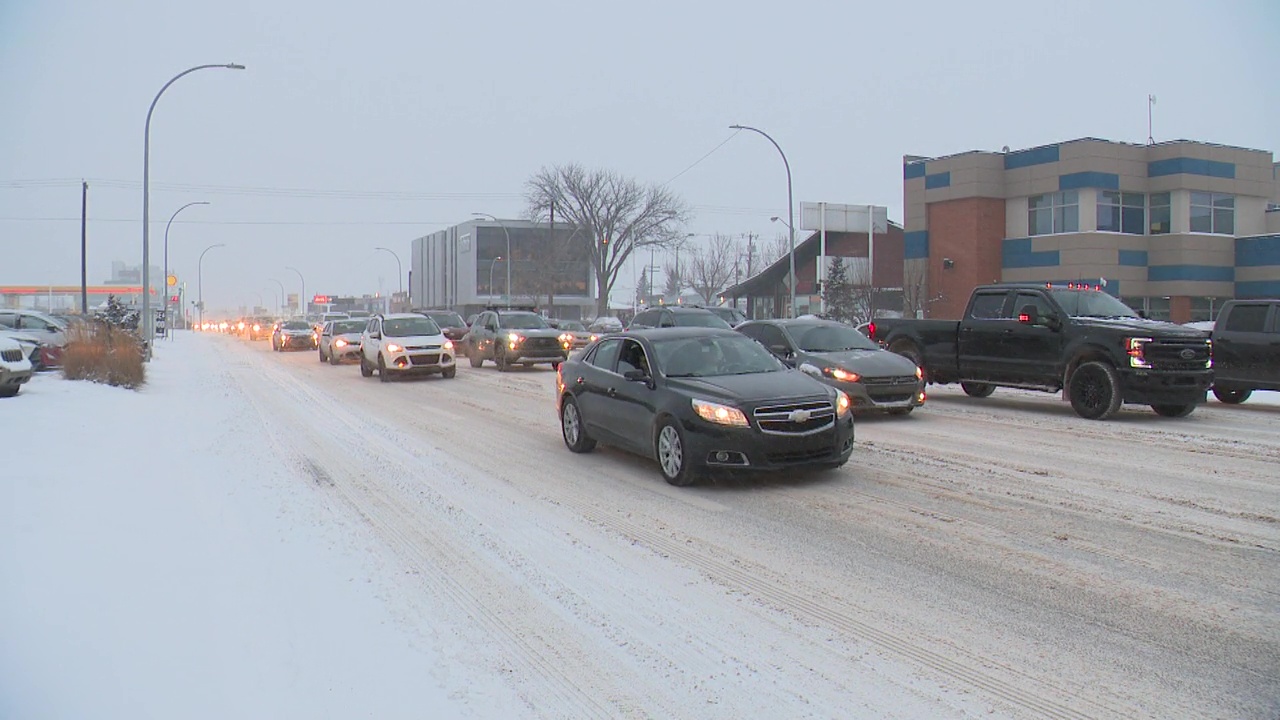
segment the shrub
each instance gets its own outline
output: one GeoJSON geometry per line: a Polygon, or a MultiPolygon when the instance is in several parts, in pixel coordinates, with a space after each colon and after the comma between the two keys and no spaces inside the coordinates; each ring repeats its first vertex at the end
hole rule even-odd
{"type": "Polygon", "coordinates": [[[68,329],[68,342],[62,357],[62,369],[65,378],[75,380],[86,380],[133,389],[143,386],[145,379],[142,344],[137,335],[108,322],[96,320],[68,329]]]}

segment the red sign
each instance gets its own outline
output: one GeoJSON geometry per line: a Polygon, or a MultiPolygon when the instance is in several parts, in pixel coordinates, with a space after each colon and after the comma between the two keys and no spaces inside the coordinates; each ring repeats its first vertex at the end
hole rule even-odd
{"type": "Polygon", "coordinates": [[[312,302],[315,304],[329,304],[331,300],[330,296],[324,295],[315,295],[312,302]]]}
{"type": "Polygon", "coordinates": [[[180,299],[178,295],[173,295],[171,296],[170,297],[170,302],[173,303],[178,303],[180,299]]]}

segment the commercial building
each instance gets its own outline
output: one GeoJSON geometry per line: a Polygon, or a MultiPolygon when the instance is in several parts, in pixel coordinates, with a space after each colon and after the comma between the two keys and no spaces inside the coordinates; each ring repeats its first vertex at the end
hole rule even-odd
{"type": "Polygon", "coordinates": [[[1182,140],[1143,145],[1087,138],[1015,151],[973,151],[937,158],[904,156],[904,281],[907,313],[940,318],[960,318],[973,286],[991,282],[1086,282],[1098,285],[1149,316],[1181,322],[1212,319],[1223,300],[1240,297],[1280,296],[1280,168],[1270,152],[1182,140]]]}
{"type": "Polygon", "coordinates": [[[449,307],[466,316],[494,304],[533,305],[552,317],[578,319],[594,317],[596,284],[589,257],[586,236],[576,228],[557,224],[553,230],[548,224],[516,220],[473,220],[412,240],[410,286],[414,305],[418,307],[449,307]]]}

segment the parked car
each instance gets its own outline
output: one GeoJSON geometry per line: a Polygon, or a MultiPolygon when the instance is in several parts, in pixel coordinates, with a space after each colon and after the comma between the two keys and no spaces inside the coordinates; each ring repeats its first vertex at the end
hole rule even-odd
{"type": "Polygon", "coordinates": [[[565,446],[574,453],[589,452],[600,441],[658,461],[662,475],[671,485],[687,486],[709,471],[770,470],[803,467],[836,468],[846,463],[852,453],[854,434],[852,403],[848,394],[784,365],[754,340],[730,330],[702,328],[640,329],[602,338],[560,366],[557,376],[557,406],[565,446]]]}
{"type": "Polygon", "coordinates": [[[500,371],[506,371],[517,364],[529,367],[535,364],[548,363],[555,369],[568,357],[567,343],[561,339],[559,331],[551,327],[543,317],[535,312],[524,310],[490,309],[480,313],[468,333],[467,355],[473,368],[481,367],[485,359],[494,361],[500,371]]]}
{"type": "Polygon", "coordinates": [[[55,367],[61,364],[61,355],[67,343],[67,325],[58,319],[39,311],[14,309],[0,309],[0,329],[14,331],[37,339],[41,344],[40,367],[55,367]]]}
{"type": "Polygon", "coordinates": [[[637,313],[628,326],[628,329],[671,327],[697,327],[731,329],[731,325],[718,315],[705,308],[675,305],[650,308],[637,313]]]}
{"type": "Polygon", "coordinates": [[[999,386],[1062,392],[1074,411],[1083,418],[1102,420],[1115,415],[1123,403],[1146,404],[1163,417],[1185,417],[1203,402],[1213,378],[1211,343],[1203,332],[1170,323],[1145,319],[1099,287],[1076,284],[1007,283],[975,286],[962,321],[878,317],[871,325],[872,338],[919,365],[930,383],[957,383],[971,397],[987,397],[999,386]]]}
{"type": "Polygon", "coordinates": [[[594,340],[598,339],[598,335],[589,331],[581,322],[574,320],[561,320],[556,323],[556,329],[560,331],[559,338],[563,344],[568,343],[570,351],[582,349],[594,340]]]}
{"type": "Polygon", "coordinates": [[[271,337],[272,349],[278,351],[303,349],[308,350],[317,348],[317,339],[314,329],[308,322],[300,320],[282,321],[275,326],[271,337]]]}
{"type": "Polygon", "coordinates": [[[1280,391],[1280,299],[1229,300],[1222,308],[1212,329],[1214,376],[1212,392],[1223,403],[1238,404],[1247,400],[1257,390],[1280,391]]]}
{"type": "Polygon", "coordinates": [[[0,398],[14,397],[18,394],[23,384],[29,381],[33,373],[32,366],[22,347],[17,340],[7,337],[0,336],[0,398]]]}
{"type": "Polygon", "coordinates": [[[855,411],[882,410],[894,415],[906,415],[925,403],[925,385],[921,369],[908,359],[884,349],[852,327],[835,321],[815,319],[749,321],[738,326],[736,330],[756,340],[784,363],[848,393],[854,404],[855,411]]]}
{"type": "Polygon", "coordinates": [[[329,320],[322,328],[317,343],[319,361],[337,365],[348,360],[358,360],[360,353],[360,337],[369,321],[358,319],[329,320]]]}
{"type": "Polygon", "coordinates": [[[22,332],[10,330],[0,325],[0,339],[10,339],[17,343],[32,366],[33,370],[41,370],[43,357],[45,351],[40,339],[22,332]]]}
{"type": "Polygon", "coordinates": [[[460,314],[455,311],[446,309],[423,309],[414,311],[432,319],[442,330],[447,338],[452,341],[459,353],[465,353],[465,345],[464,341],[469,330],[469,325],[465,322],[460,314]]]}
{"type": "Polygon", "coordinates": [[[393,374],[440,374],[446,378],[455,378],[457,370],[453,344],[432,319],[416,313],[374,315],[368,320],[360,341],[360,366],[363,377],[371,377],[376,369],[381,381],[388,382],[393,374]]]}

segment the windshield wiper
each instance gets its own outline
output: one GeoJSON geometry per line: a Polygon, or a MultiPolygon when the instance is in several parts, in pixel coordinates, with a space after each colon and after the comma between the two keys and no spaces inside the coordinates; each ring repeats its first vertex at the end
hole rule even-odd
{"type": "Polygon", "coordinates": [[[680,373],[676,374],[667,374],[666,377],[671,378],[684,378],[701,377],[701,375],[697,373],[680,373]]]}

